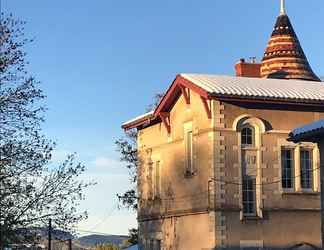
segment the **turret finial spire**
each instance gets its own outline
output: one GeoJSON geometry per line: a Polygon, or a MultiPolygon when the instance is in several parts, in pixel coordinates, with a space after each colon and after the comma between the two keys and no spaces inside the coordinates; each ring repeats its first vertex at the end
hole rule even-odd
{"type": "Polygon", "coordinates": [[[280,11],[280,15],[286,15],[285,0],[281,0],[281,6],[280,11]]]}

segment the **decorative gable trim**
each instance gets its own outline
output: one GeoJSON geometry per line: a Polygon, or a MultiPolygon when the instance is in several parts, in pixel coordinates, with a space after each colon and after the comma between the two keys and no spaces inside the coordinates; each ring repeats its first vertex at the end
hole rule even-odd
{"type": "Polygon", "coordinates": [[[155,116],[157,116],[162,112],[169,112],[172,108],[181,95],[184,95],[187,104],[191,103],[190,102],[190,97],[186,89],[192,90],[193,91],[200,95],[201,97],[208,98],[208,92],[202,88],[194,84],[180,75],[177,75],[177,76],[157,107],[154,113],[155,116]]]}
{"type": "Polygon", "coordinates": [[[169,135],[171,133],[171,129],[170,114],[169,112],[160,112],[160,114],[159,115],[169,135]]]}
{"type": "Polygon", "coordinates": [[[155,111],[150,114],[150,116],[142,117],[139,120],[135,119],[130,122],[124,123],[122,127],[123,129],[128,130],[134,128],[142,128],[147,126],[151,123],[162,122],[170,135],[171,132],[170,112],[177,101],[181,95],[183,96],[187,105],[191,104],[190,96],[191,98],[191,90],[200,95],[200,96],[206,112],[208,119],[211,119],[212,116],[210,98],[207,91],[188,80],[181,76],[182,75],[177,75],[176,79],[173,82],[160,102],[155,111]]]}
{"type": "Polygon", "coordinates": [[[161,113],[169,113],[182,94],[187,105],[190,104],[192,91],[201,97],[208,118],[211,119],[210,104],[210,100],[214,99],[222,101],[268,105],[285,105],[285,107],[294,107],[298,106],[314,110],[324,110],[324,84],[320,83],[294,80],[288,81],[287,80],[248,78],[244,77],[235,77],[211,75],[187,74],[179,74],[173,82],[160,102],[155,110],[149,115],[144,115],[123,124],[122,127],[126,130],[134,128],[141,129],[161,122],[161,113]]]}

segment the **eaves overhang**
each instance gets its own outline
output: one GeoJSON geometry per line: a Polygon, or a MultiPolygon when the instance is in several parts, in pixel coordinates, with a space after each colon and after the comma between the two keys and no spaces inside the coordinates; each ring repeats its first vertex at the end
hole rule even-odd
{"type": "Polygon", "coordinates": [[[320,120],[313,123],[294,129],[289,135],[288,141],[292,141],[296,143],[303,142],[314,142],[314,143],[318,142],[324,138],[324,120],[320,120]]]}
{"type": "Polygon", "coordinates": [[[262,104],[272,104],[292,108],[296,107],[300,108],[317,109],[324,110],[324,83],[313,83],[298,81],[259,79],[239,77],[217,76],[209,75],[179,74],[172,83],[159,103],[155,110],[131,120],[123,124],[122,128],[126,130],[135,128],[142,129],[158,123],[163,122],[170,131],[170,119],[169,114],[175,104],[181,95],[183,95],[187,104],[190,104],[190,91],[194,92],[200,96],[205,109],[210,119],[211,117],[210,100],[214,100],[243,103],[262,104]]]}

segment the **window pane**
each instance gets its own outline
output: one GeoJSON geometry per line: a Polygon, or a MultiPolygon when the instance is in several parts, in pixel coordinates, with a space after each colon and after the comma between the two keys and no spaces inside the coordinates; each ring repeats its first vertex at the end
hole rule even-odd
{"type": "Polygon", "coordinates": [[[157,161],[155,165],[155,195],[158,199],[160,196],[161,183],[160,166],[160,161],[157,161]]]}
{"type": "Polygon", "coordinates": [[[154,179],[153,166],[153,162],[150,162],[148,166],[149,170],[148,168],[149,174],[149,178],[148,182],[149,184],[148,195],[148,199],[153,199],[154,193],[154,179]]]}
{"type": "Polygon", "coordinates": [[[282,169],[282,187],[285,188],[293,188],[294,184],[293,179],[294,181],[294,169],[293,150],[291,149],[284,149],[281,151],[282,169]]]}
{"type": "Polygon", "coordinates": [[[307,150],[303,149],[300,151],[300,155],[301,177],[301,187],[307,189],[312,189],[313,185],[313,178],[312,159],[312,152],[311,150],[307,150]]]}
{"type": "Polygon", "coordinates": [[[253,130],[250,128],[243,128],[241,132],[241,141],[242,145],[253,145],[253,130]]]}
{"type": "Polygon", "coordinates": [[[156,243],[156,250],[161,250],[161,240],[157,240],[156,243]]]}
{"type": "Polygon", "coordinates": [[[193,136],[192,131],[188,131],[190,132],[187,132],[186,140],[187,154],[187,171],[192,173],[193,171],[193,136]]]}
{"type": "Polygon", "coordinates": [[[256,211],[256,204],[255,179],[250,177],[245,177],[245,178],[243,181],[243,213],[246,215],[255,215],[256,211]]]}
{"type": "Polygon", "coordinates": [[[149,249],[154,249],[154,240],[152,240],[154,239],[150,240],[149,248],[150,247],[149,249]]]}

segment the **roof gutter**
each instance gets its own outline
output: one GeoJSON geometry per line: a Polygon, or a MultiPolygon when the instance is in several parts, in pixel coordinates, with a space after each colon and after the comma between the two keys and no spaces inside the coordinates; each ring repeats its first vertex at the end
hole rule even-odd
{"type": "Polygon", "coordinates": [[[269,97],[249,96],[241,96],[235,95],[221,94],[209,93],[209,97],[223,101],[237,101],[253,103],[264,103],[265,101],[269,104],[283,104],[287,105],[288,104],[302,106],[311,106],[324,107],[324,102],[319,100],[313,100],[297,99],[277,98],[269,97]]]}

